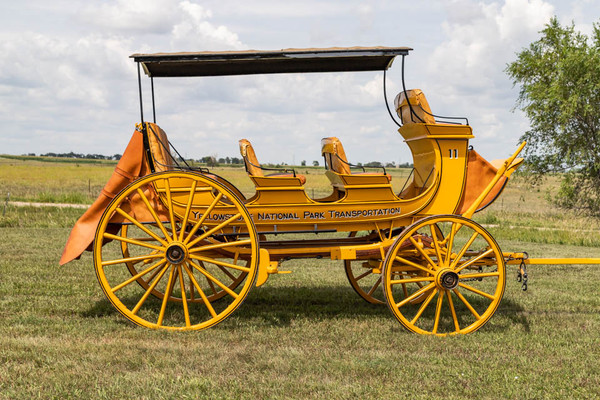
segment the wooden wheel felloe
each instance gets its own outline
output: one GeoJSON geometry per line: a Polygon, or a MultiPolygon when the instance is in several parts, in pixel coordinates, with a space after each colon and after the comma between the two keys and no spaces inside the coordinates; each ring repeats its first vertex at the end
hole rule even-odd
{"type": "Polygon", "coordinates": [[[94,244],[94,263],[100,285],[109,300],[119,312],[136,324],[151,328],[186,330],[204,329],[221,322],[241,304],[254,284],[258,270],[258,236],[250,215],[241,200],[223,184],[196,173],[186,172],[164,172],[149,175],[134,182],[118,194],[108,206],[99,223],[94,244]]]}
{"type": "Polygon", "coordinates": [[[505,262],[499,246],[490,234],[476,222],[457,215],[442,215],[424,218],[406,228],[388,251],[383,268],[383,289],[389,308],[401,324],[410,331],[422,334],[446,335],[471,333],[482,327],[495,312],[503,296],[506,280],[505,262]]]}

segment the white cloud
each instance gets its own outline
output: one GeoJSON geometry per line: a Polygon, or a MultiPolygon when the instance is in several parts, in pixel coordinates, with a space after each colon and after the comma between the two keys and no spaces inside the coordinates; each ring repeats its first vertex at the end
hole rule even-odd
{"type": "MultiPolygon", "coordinates": [[[[508,63],[514,60],[516,52],[536,38],[539,32],[554,14],[554,7],[548,2],[541,0],[511,0],[487,2],[471,0],[454,0],[447,3],[448,17],[443,26],[446,39],[437,46],[429,59],[428,68],[431,84],[426,94],[430,101],[434,113],[444,115],[467,115],[477,137],[487,139],[481,143],[486,148],[491,139],[499,140],[499,136],[503,136],[502,140],[509,138],[514,144],[523,132],[512,130],[511,122],[516,119],[509,113],[516,98],[512,85],[504,71],[508,63]]],[[[493,146],[488,147],[494,152],[493,146]]]]}

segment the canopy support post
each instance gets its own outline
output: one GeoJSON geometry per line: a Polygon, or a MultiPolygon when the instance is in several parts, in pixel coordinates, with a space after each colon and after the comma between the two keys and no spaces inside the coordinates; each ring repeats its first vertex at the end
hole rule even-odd
{"type": "Polygon", "coordinates": [[[155,102],[154,87],[153,80],[153,76],[151,76],[151,86],[152,102],[153,120],[153,121],[156,125],[156,121],[155,102]]]}
{"type": "Polygon", "coordinates": [[[141,77],[140,68],[140,62],[137,62],[138,83],[139,92],[140,106],[140,111],[142,127],[144,124],[143,108],[142,91],[141,77]]]}

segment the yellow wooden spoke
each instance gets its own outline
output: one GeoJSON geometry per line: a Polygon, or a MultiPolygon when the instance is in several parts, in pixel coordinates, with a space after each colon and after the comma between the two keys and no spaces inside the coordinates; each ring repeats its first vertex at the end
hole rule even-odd
{"type": "Polygon", "coordinates": [[[179,278],[181,294],[182,301],[186,327],[187,327],[191,326],[189,313],[187,301],[187,296],[185,290],[184,281],[182,273],[182,269],[181,265],[177,265],[177,274],[179,278]]]}
{"type": "Polygon", "coordinates": [[[436,224],[435,223],[429,225],[433,242],[435,250],[437,255],[438,263],[442,263],[442,259],[441,250],[438,241],[437,234],[435,228],[436,224]]]}
{"type": "Polygon", "coordinates": [[[442,292],[440,290],[438,297],[436,308],[434,323],[434,327],[433,328],[432,333],[436,334],[439,326],[439,323],[441,311],[443,300],[444,297],[442,292]]]}
{"type": "Polygon", "coordinates": [[[487,277],[497,277],[499,276],[499,272],[495,271],[497,272],[482,273],[462,274],[459,275],[459,279],[475,279],[487,277]]]}
{"type": "Polygon", "coordinates": [[[389,281],[391,285],[402,284],[412,283],[421,282],[430,282],[434,281],[435,277],[429,276],[431,277],[422,277],[403,279],[389,281]]]}
{"type": "Polygon", "coordinates": [[[356,277],[355,276],[355,281],[358,281],[371,274],[373,274],[372,270],[368,269],[370,270],[368,270],[360,275],[356,277]]]}
{"type": "Polygon", "coordinates": [[[116,210],[115,211],[125,218],[131,222],[147,234],[155,239],[162,244],[166,246],[168,243],[153,232],[140,223],[120,208],[116,208],[116,210]]]}
{"type": "Polygon", "coordinates": [[[179,237],[179,241],[183,243],[184,237],[185,227],[186,227],[189,219],[189,215],[191,211],[191,208],[193,200],[197,185],[197,180],[193,180],[189,195],[188,200],[184,214],[184,217],[182,223],[179,237]]]}
{"type": "Polygon", "coordinates": [[[482,291],[471,286],[463,283],[459,283],[459,286],[470,291],[479,295],[487,298],[491,300],[495,300],[495,296],[482,291]]]}
{"type": "Polygon", "coordinates": [[[406,264],[418,269],[426,272],[432,275],[435,274],[435,271],[424,267],[420,265],[406,259],[399,256],[395,256],[396,261],[406,264]]]}
{"type": "Polygon", "coordinates": [[[165,273],[170,265],[171,264],[166,264],[161,270],[161,271],[156,278],[152,283],[146,290],[146,291],[131,312],[135,315],[139,310],[140,309],[147,298],[154,289],[165,273]]]}
{"type": "Polygon", "coordinates": [[[409,239],[414,246],[419,252],[433,268],[435,270],[439,268],[439,266],[434,263],[431,259],[428,254],[426,254],[424,250],[419,245],[411,235],[408,239],[409,239]]]}
{"type": "Polygon", "coordinates": [[[149,259],[154,259],[164,257],[164,254],[158,253],[152,253],[148,254],[139,256],[123,258],[112,260],[104,261],[100,264],[103,266],[112,265],[131,262],[142,261],[149,259]]]}
{"type": "Polygon", "coordinates": [[[169,243],[170,242],[171,242],[169,235],[167,231],[162,222],[156,213],[156,212],[152,206],[150,205],[149,201],[146,196],[140,188],[137,188],[137,192],[140,197],[153,217],[157,225],[169,243]]]}
{"type": "Polygon", "coordinates": [[[210,258],[199,256],[194,254],[190,254],[189,257],[196,260],[206,262],[212,264],[219,265],[225,267],[234,269],[245,272],[250,272],[250,268],[237,265],[225,262],[210,258]]]}
{"type": "Polygon", "coordinates": [[[164,247],[158,246],[147,243],[130,238],[121,236],[115,235],[105,232],[103,236],[104,238],[121,241],[124,242],[136,245],[143,247],[152,249],[160,251],[164,251],[167,249],[164,247]]]}
{"type": "Polygon", "coordinates": [[[220,231],[223,228],[239,218],[241,215],[241,213],[237,213],[225,221],[209,230],[209,231],[205,232],[192,241],[188,243],[188,247],[192,247],[202,240],[216,232],[220,231]]]}
{"type": "Polygon", "coordinates": [[[159,271],[157,268],[163,265],[167,260],[159,260],[159,261],[141,272],[135,275],[118,285],[110,289],[113,293],[119,290],[133,282],[137,280],[151,271],[156,270],[152,277],[147,281],[151,281],[154,276],[156,276],[157,271],[159,271]]]}
{"type": "MultiPolygon", "coordinates": [[[[147,282],[151,282],[157,275],[160,271],[160,269],[156,269],[146,281],[147,282]]],[[[166,260],[163,261],[166,262],[166,260]]]]}
{"type": "Polygon", "coordinates": [[[458,273],[463,270],[463,269],[472,265],[490,254],[493,253],[493,249],[490,248],[484,252],[477,256],[471,259],[457,267],[454,271],[458,273]]]}
{"type": "Polygon", "coordinates": [[[207,245],[199,247],[196,247],[189,249],[189,253],[192,253],[224,248],[236,246],[242,246],[251,244],[253,240],[247,239],[242,240],[207,245]]]}
{"type": "Polygon", "coordinates": [[[414,325],[419,318],[427,307],[430,302],[438,291],[435,289],[431,291],[431,292],[425,300],[421,305],[419,309],[413,318],[410,322],[410,323],[414,325]]]}
{"type": "Polygon", "coordinates": [[[395,305],[397,306],[395,307],[399,308],[405,305],[411,301],[415,299],[425,292],[434,287],[435,287],[435,283],[433,282],[423,287],[411,295],[395,305]]]}
{"type": "Polygon", "coordinates": [[[233,281],[235,281],[237,278],[232,274],[224,267],[219,265],[216,266],[233,281]]]}
{"type": "Polygon", "coordinates": [[[463,303],[475,317],[478,321],[482,318],[481,317],[462,294],[457,290],[459,289],[453,289],[453,291],[459,298],[463,303]]]}
{"type": "Polygon", "coordinates": [[[474,232],[470,239],[467,242],[461,249],[454,260],[451,264],[449,268],[454,269],[460,260],[479,234],[480,233],[474,232]]]}
{"type": "Polygon", "coordinates": [[[379,277],[371,288],[367,294],[368,294],[370,297],[373,293],[378,287],[381,284],[382,278],[380,275],[379,277]]]}
{"type": "Polygon", "coordinates": [[[189,241],[201,226],[210,213],[218,203],[223,196],[222,192],[218,194],[213,201],[209,206],[205,212],[201,217],[195,224],[191,231],[188,234],[183,242],[186,245],[189,241]]]}
{"type": "Polygon", "coordinates": [[[453,302],[451,297],[451,293],[450,291],[446,291],[446,293],[449,305],[453,319],[454,324],[456,333],[457,332],[461,331],[460,330],[459,324],[455,308],[454,307],[453,302]]]}
{"type": "Polygon", "coordinates": [[[445,264],[448,265],[450,264],[450,258],[452,254],[453,245],[455,236],[461,228],[464,225],[454,222],[452,225],[451,230],[448,237],[448,241],[446,259],[445,264]]]}
{"type": "Polygon", "coordinates": [[[217,314],[204,292],[200,287],[192,272],[188,267],[186,264],[182,264],[182,265],[189,277],[194,286],[210,313],[213,318],[217,317],[217,314]]]}
{"type": "Polygon", "coordinates": [[[173,240],[177,240],[177,238],[175,222],[173,211],[173,205],[170,187],[169,180],[170,179],[166,178],[162,181],[164,181],[167,200],[169,215],[169,220],[171,224],[172,232],[172,236],[173,240]]]}
{"type": "Polygon", "coordinates": [[[172,288],[174,271],[175,271],[175,266],[171,266],[173,267],[170,270],[168,280],[162,302],[157,322],[157,326],[161,326],[164,316],[169,296],[170,298],[172,288]]]}
{"type": "Polygon", "coordinates": [[[217,291],[214,285],[211,280],[209,280],[206,276],[205,279],[211,290],[214,296],[215,295],[217,294],[217,291]]]}
{"type": "Polygon", "coordinates": [[[202,268],[193,262],[190,261],[190,265],[216,284],[227,293],[235,299],[236,300],[239,295],[230,289],[214,277],[207,271],[206,271],[202,268]]]}

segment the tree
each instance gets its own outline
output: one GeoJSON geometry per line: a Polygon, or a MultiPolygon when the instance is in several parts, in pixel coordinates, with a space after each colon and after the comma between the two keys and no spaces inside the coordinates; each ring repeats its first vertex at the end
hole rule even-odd
{"type": "Polygon", "coordinates": [[[600,25],[595,23],[591,39],[575,30],[573,25],[562,27],[555,16],[546,26],[540,38],[516,55],[518,59],[507,66],[506,72],[520,89],[517,105],[529,117],[531,128],[520,138],[528,142],[524,152],[529,170],[539,175],[551,172],[564,172],[560,189],[554,198],[555,203],[562,207],[600,216],[600,25]]]}
{"type": "Polygon", "coordinates": [[[315,167],[319,166],[319,161],[315,160],[313,162],[313,166],[315,166],[315,167]]]}

